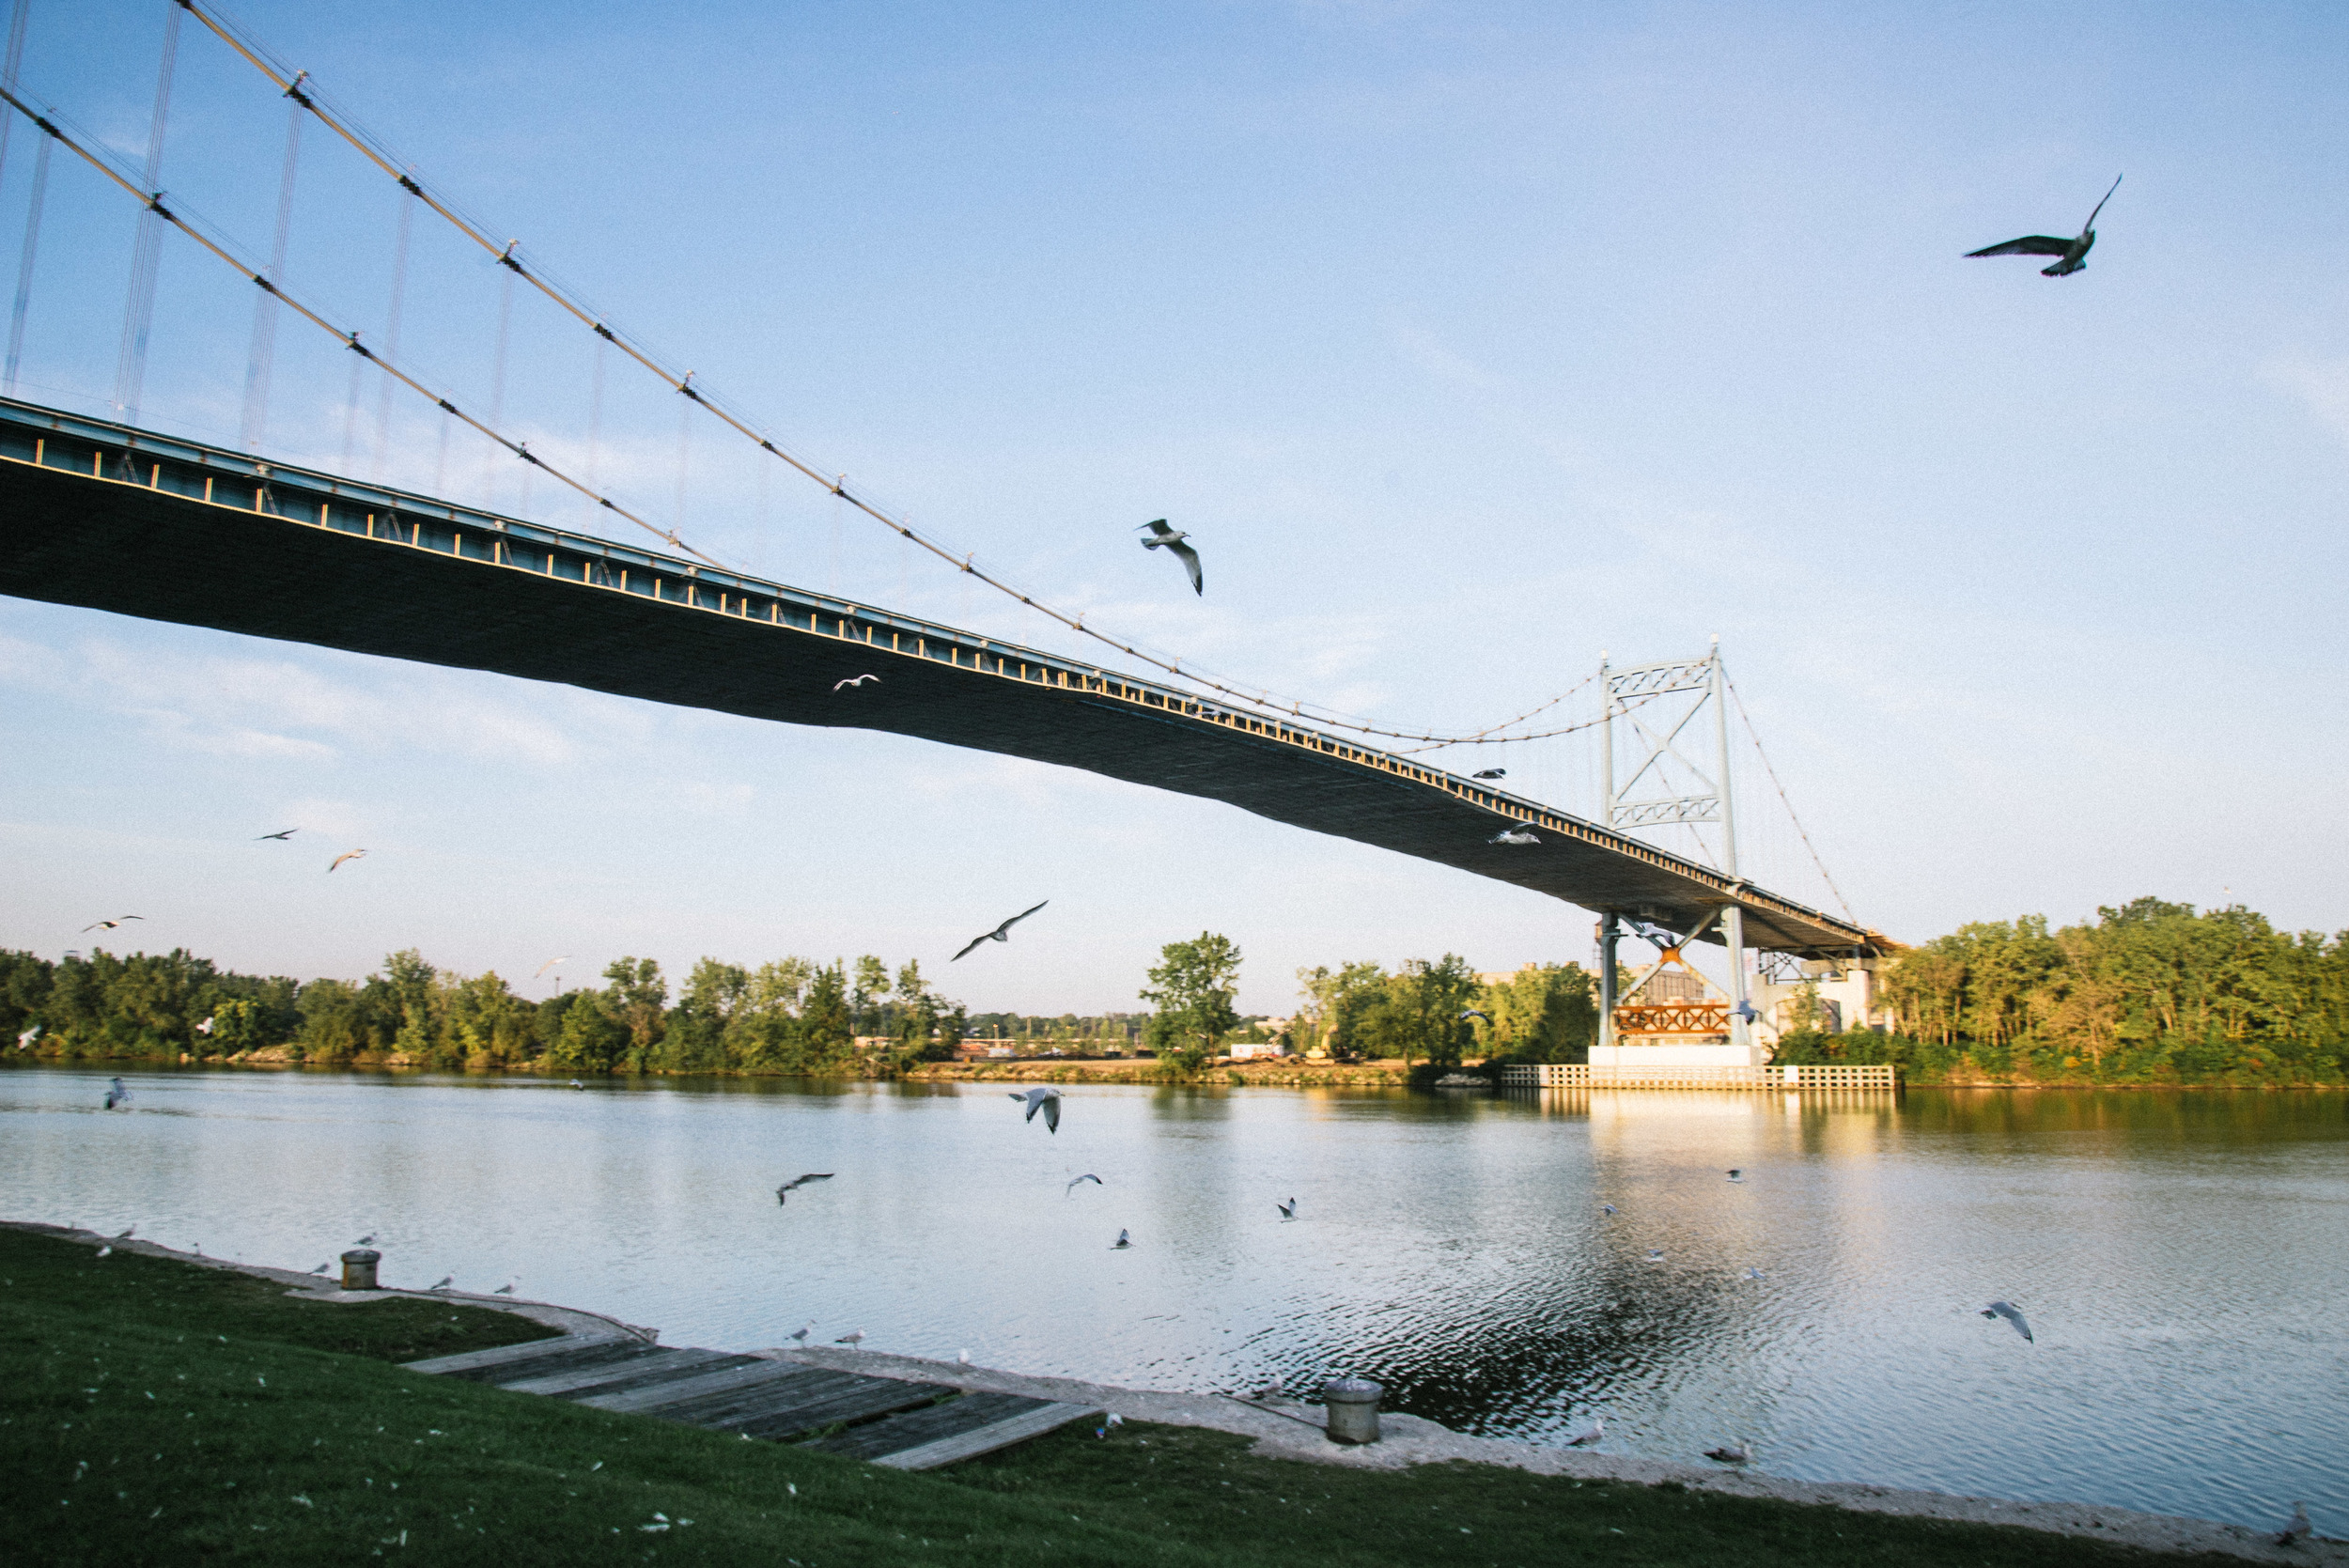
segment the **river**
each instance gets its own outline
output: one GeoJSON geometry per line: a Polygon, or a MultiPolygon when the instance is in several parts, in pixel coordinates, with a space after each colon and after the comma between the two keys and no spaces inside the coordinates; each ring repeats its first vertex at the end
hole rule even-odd
{"type": "Polygon", "coordinates": [[[389,1284],[499,1287],[658,1327],[668,1343],[755,1349],[811,1321],[823,1341],[863,1328],[869,1347],[1137,1386],[1232,1390],[1350,1373],[1384,1382],[1390,1405],[1477,1434],[1553,1440],[1603,1415],[1606,1451],[1689,1460],[1724,1439],[1745,1439],[1768,1472],[2028,1498],[2072,1499],[2271,1526],[2304,1498],[2320,1533],[2349,1533],[2349,1094],[1911,1090],[1904,1095],[1574,1092],[1517,1095],[1072,1086],[1056,1136],[991,1086],[680,1080],[614,1083],[302,1072],[131,1071],[128,1110],[101,1110],[105,1072],[29,1067],[0,1075],[0,1212],[302,1269],[375,1234],[389,1284]],[[2035,1343],[1978,1310],[2000,1297],[2028,1313],[2035,1343]],[[829,1171],[778,1204],[778,1181],[829,1171]]]}

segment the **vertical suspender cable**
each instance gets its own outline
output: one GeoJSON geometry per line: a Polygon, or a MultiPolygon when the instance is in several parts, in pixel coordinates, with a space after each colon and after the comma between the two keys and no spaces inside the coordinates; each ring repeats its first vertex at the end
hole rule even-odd
{"type": "MultiPolygon", "coordinates": [[[[513,274],[510,271],[501,273],[497,336],[494,344],[490,422],[490,427],[504,429],[504,412],[513,295],[513,274]]],[[[484,451],[479,491],[481,505],[492,511],[497,510],[494,490],[494,463],[496,449],[492,447],[484,451]]]]}
{"type": "MultiPolygon", "coordinates": [[[[114,403],[119,418],[135,424],[139,411],[164,222],[151,207],[142,210],[138,219],[118,362],[114,403]]],[[[161,169],[182,11],[177,4],[167,6],[166,25],[142,179],[143,192],[151,198],[160,198],[161,169]]]]}
{"type": "Polygon", "coordinates": [[[691,429],[692,405],[690,401],[681,401],[679,407],[678,439],[673,514],[672,537],[685,529],[691,454],[691,429]]]}
{"type": "Polygon", "coordinates": [[[241,442],[248,451],[258,452],[265,437],[278,296],[288,250],[297,173],[303,108],[298,101],[290,106],[271,258],[256,305],[249,356],[241,442]]]}
{"type": "Polygon", "coordinates": [[[14,396],[23,344],[28,306],[54,138],[43,136],[37,153],[17,285],[12,307],[4,378],[0,378],[0,393],[14,396]]]}
{"type": "MultiPolygon", "coordinates": [[[[405,287],[415,199],[414,192],[403,190],[397,224],[393,273],[383,350],[384,356],[396,363],[398,358],[405,287]]],[[[374,446],[370,467],[370,480],[380,483],[387,455],[394,380],[386,375],[381,381],[377,415],[374,446]]]]}
{"type": "MultiPolygon", "coordinates": [[[[10,15],[4,65],[0,65],[0,73],[9,91],[14,92],[20,69],[32,0],[14,0],[10,15]]],[[[4,177],[9,140],[15,116],[0,116],[0,177],[4,177]]]]}
{"type": "Polygon", "coordinates": [[[597,340],[591,376],[591,388],[585,474],[588,489],[598,489],[598,471],[606,375],[606,341],[599,336],[597,340]]]}

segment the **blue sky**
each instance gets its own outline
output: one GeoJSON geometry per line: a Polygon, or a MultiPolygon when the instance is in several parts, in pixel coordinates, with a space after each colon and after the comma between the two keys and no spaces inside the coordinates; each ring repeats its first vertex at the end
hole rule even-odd
{"type": "MultiPolygon", "coordinates": [[[[1053,601],[1229,673],[1387,721],[1471,727],[1553,696],[1596,666],[1723,648],[1779,772],[1853,908],[1900,938],[2034,910],[2066,921],[2138,894],[2252,905],[2292,927],[2342,927],[2341,493],[2349,455],[2340,82],[2349,22],[2335,8],[1228,5],[1022,7],[243,4],[235,14],[464,206],[813,458],[1053,601]],[[2123,170],[2088,270],[2066,280],[1961,253],[2025,232],[2070,232],[2123,170]],[[1210,573],[1204,601],[1128,531],[1160,515],[1194,531],[1210,573]]],[[[854,731],[799,730],[7,599],[0,602],[2,943],[55,955],[100,915],[144,913],[141,938],[268,972],[363,974],[391,947],[522,978],[547,958],[914,955],[973,1007],[1119,1008],[1162,941],[1215,928],[1245,949],[1244,1005],[1286,1012],[1297,965],[1462,952],[1486,970],[1589,955],[1588,915],[1510,889],[1143,788],[854,731]],[[943,970],[963,938],[1046,896],[1016,941],[943,970]],[[364,844],[369,860],[326,878],[328,854],[364,844]],[[294,847],[246,842],[300,820],[294,847]]],[[[1056,648],[1050,627],[927,565],[612,362],[593,458],[607,485],[705,546],[779,576],[1056,648]]],[[[585,520],[399,404],[378,448],[375,386],[346,421],[350,356],[280,322],[268,449],[383,475],[564,523],[585,520]]],[[[22,396],[98,412],[112,395],[133,222],[120,196],[57,164],[30,300],[22,396]]],[[[259,254],[268,248],[288,109],[262,80],[194,27],[183,37],[163,186],[259,254]]],[[[174,237],[165,247],[142,419],[233,442],[246,381],[252,288],[174,237]]],[[[144,147],[164,0],[33,0],[23,85],[122,151],[144,147]]],[[[305,130],[287,282],[382,339],[398,193],[312,125],[305,130]]],[[[489,403],[500,272],[424,220],[412,240],[401,355],[472,408],[489,403]]],[[[524,294],[511,315],[506,423],[575,466],[586,461],[595,341],[524,294]]],[[[1749,753],[1738,764],[1746,867],[1768,886],[1833,905],[1749,753]]],[[[1561,740],[1503,759],[1530,794],[1592,812],[1595,753],[1561,740]]],[[[0,271],[15,276],[32,147],[17,134],[0,185],[0,271]]]]}

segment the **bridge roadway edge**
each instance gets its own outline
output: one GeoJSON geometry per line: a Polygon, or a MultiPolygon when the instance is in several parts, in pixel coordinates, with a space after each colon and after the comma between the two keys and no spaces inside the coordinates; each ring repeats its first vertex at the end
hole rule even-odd
{"type": "Polygon", "coordinates": [[[1178,691],[881,612],[822,608],[802,626],[710,608],[755,595],[828,607],[839,602],[450,505],[22,404],[0,404],[0,594],[145,618],[524,678],[785,723],[870,729],[1068,767],[1227,803],[1269,819],[1453,866],[1591,908],[1615,908],[1680,924],[1732,901],[1745,907],[1750,944],[1822,957],[1875,950],[1880,937],[1561,813],[1295,724],[1221,710],[1178,691]],[[692,603],[551,574],[555,564],[603,555],[664,570],[692,603]],[[366,536],[306,519],[330,503],[345,518],[370,505],[443,528],[452,544],[366,536]],[[927,629],[927,654],[868,642],[877,626],[927,629]],[[1500,825],[1530,818],[1543,831],[1538,846],[1491,845],[1500,825]],[[489,541],[512,529],[513,549],[486,560],[464,554],[463,528],[489,541]],[[205,474],[199,494],[182,494],[162,483],[166,463],[181,484],[205,474]],[[868,672],[881,680],[835,694],[832,683],[868,672]],[[546,573],[512,564],[517,555],[547,560],[546,573]],[[258,486],[268,485],[275,512],[260,510],[258,486]],[[739,588],[729,599],[708,590],[711,582],[739,588]]]}

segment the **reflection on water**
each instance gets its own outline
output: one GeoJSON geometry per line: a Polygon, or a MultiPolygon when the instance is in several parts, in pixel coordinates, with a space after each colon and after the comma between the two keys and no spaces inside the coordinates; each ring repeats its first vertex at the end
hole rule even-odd
{"type": "Polygon", "coordinates": [[[2321,1532],[2349,1535],[2349,1095],[1913,1091],[1903,1096],[1595,1091],[1492,1097],[1105,1086],[1070,1090],[1057,1137],[988,1085],[823,1086],[736,1080],[614,1085],[195,1071],[133,1074],[130,1113],[99,1110],[103,1073],[31,1068],[0,1076],[0,1206],[8,1218],[72,1222],[300,1268],[375,1232],[390,1282],[501,1286],[660,1326],[670,1343],[767,1346],[811,1317],[827,1339],[863,1327],[872,1347],[1138,1385],[1226,1389],[1353,1372],[1387,1383],[1392,1405],[1486,1435],[1554,1437],[1593,1410],[1606,1415],[1609,1450],[1687,1460],[1725,1438],[1746,1438],[1773,1473],[2091,1501],[2269,1524],[2304,1498],[2321,1532]],[[1976,1311],[2002,1296],[2030,1314],[2035,1345],[1976,1311]],[[777,1204],[774,1185],[808,1170],[838,1172],[777,1204]]]}

